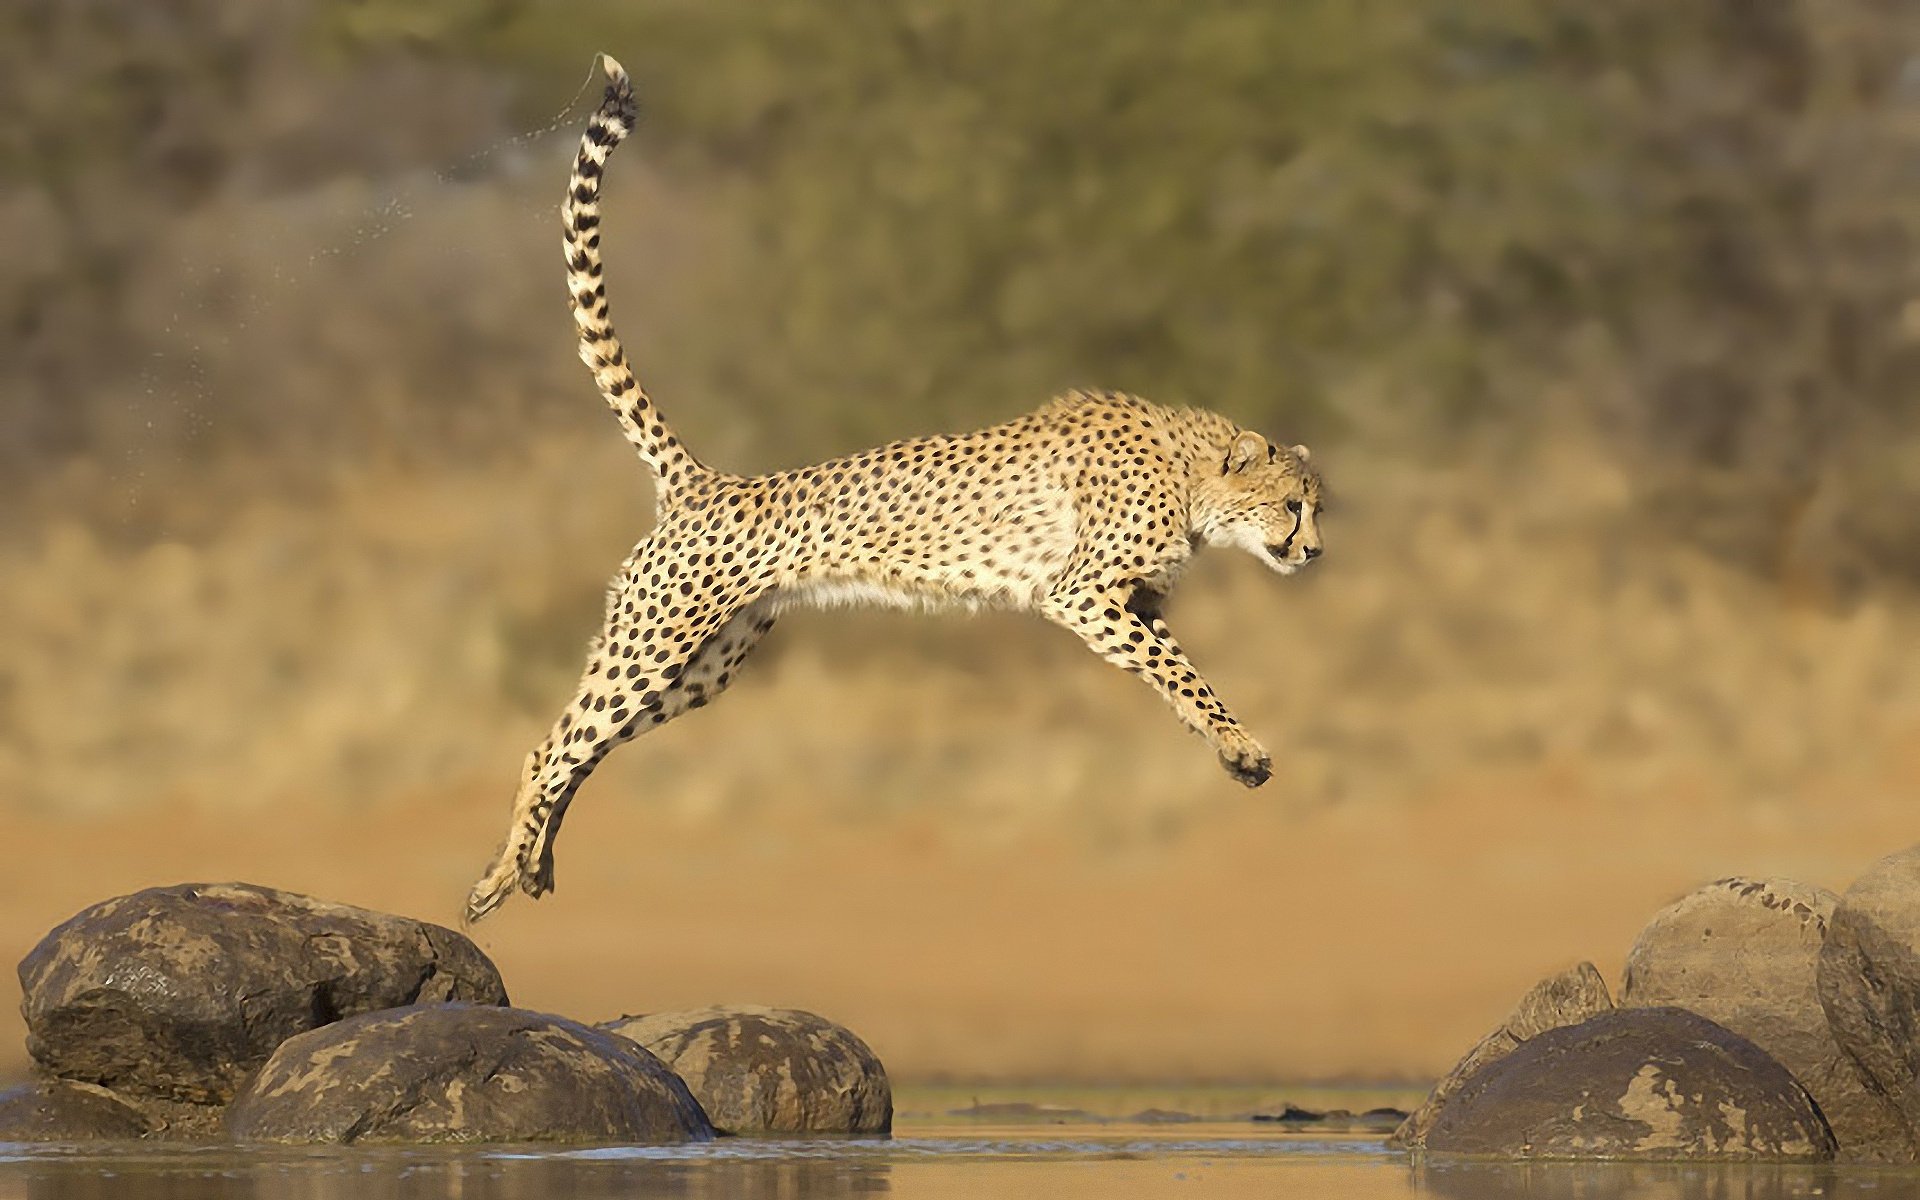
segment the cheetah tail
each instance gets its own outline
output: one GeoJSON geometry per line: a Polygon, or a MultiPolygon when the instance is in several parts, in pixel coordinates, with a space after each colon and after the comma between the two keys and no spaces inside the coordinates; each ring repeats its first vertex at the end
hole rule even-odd
{"type": "Polygon", "coordinates": [[[599,225],[600,186],[607,158],[633,128],[638,109],[627,72],[614,58],[603,54],[600,59],[609,79],[602,102],[586,124],[562,209],[569,294],[579,337],[579,353],[639,457],[656,473],[663,493],[671,491],[705,470],[679,441],[634,376],[620,339],[611,324],[603,279],[599,225]]]}

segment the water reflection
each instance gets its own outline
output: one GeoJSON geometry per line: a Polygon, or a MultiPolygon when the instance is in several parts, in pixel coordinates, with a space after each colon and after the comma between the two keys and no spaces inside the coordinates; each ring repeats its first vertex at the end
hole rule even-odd
{"type": "Polygon", "coordinates": [[[38,1156],[0,1167],[0,1200],[277,1200],[591,1200],[645,1196],[693,1200],[821,1200],[825,1197],[883,1195],[889,1192],[889,1163],[859,1156],[807,1157],[763,1161],[720,1159],[674,1161],[640,1156],[406,1154],[370,1152],[240,1158],[232,1153],[117,1157],[113,1159],[38,1156]]]}
{"type": "Polygon", "coordinates": [[[1105,1127],[1031,1130],[940,1130],[888,1141],[728,1141],[698,1147],[561,1150],[532,1148],[263,1150],[228,1147],[124,1147],[114,1151],[0,1147],[0,1200],[610,1200],[649,1196],[698,1200],[818,1200],[825,1197],[882,1196],[895,1200],[1016,1196],[1201,1196],[1222,1200],[1310,1197],[1314,1200],[1769,1200],[1855,1200],[1920,1194],[1920,1170],[1648,1164],[1425,1162],[1411,1165],[1375,1140],[1247,1135],[1244,1127],[1183,1127],[1176,1133],[1105,1127]]]}
{"type": "Polygon", "coordinates": [[[1646,1163],[1523,1163],[1427,1162],[1410,1168],[1413,1193],[1449,1200],[1501,1200],[1524,1197],[1528,1200],[1793,1200],[1920,1192],[1920,1178],[1907,1174],[1813,1166],[1792,1167],[1759,1165],[1717,1166],[1646,1163]]]}

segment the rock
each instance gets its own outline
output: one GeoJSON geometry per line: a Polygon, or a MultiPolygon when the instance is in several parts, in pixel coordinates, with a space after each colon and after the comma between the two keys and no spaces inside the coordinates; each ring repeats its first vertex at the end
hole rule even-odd
{"type": "Polygon", "coordinates": [[[1304,1108],[1289,1102],[1284,1102],[1279,1109],[1252,1113],[1250,1119],[1255,1122],[1266,1122],[1290,1124],[1314,1124],[1325,1120],[1327,1114],[1323,1112],[1304,1108]]]}
{"type": "Polygon", "coordinates": [[[1391,1107],[1379,1107],[1367,1110],[1352,1117],[1347,1123],[1350,1128],[1357,1132],[1388,1132],[1394,1130],[1411,1115],[1407,1112],[1391,1107]]]}
{"type": "Polygon", "coordinates": [[[1106,1123],[1106,1118],[1082,1109],[1067,1106],[1021,1101],[981,1102],[976,1101],[967,1107],[948,1110],[947,1116],[997,1123],[1015,1123],[1042,1122],[1057,1124],[1106,1123]]]}
{"type": "Polygon", "coordinates": [[[1180,1124],[1202,1122],[1204,1118],[1184,1111],[1150,1107],[1119,1119],[1124,1123],[1161,1125],[1166,1124],[1180,1124]]]}
{"type": "Polygon", "coordinates": [[[226,1141],[225,1106],[220,1104],[202,1104],[143,1096],[132,1098],[121,1096],[142,1112],[155,1126],[146,1138],[156,1141],[226,1141]]]}
{"type": "Polygon", "coordinates": [[[1576,1025],[1545,1031],[1463,1081],[1437,1114],[1424,1139],[1427,1152],[1525,1158],[1561,1158],[1828,1161],[1837,1147],[1813,1100],[1785,1068],[1752,1043],[1694,1013],[1679,1008],[1640,1008],[1609,1011],[1576,1025]]]}
{"type": "Polygon", "coordinates": [[[697,1010],[619,1018],[600,1027],[644,1045],[684,1079],[718,1130],[732,1134],[781,1134],[822,1133],[884,1135],[891,1131],[892,1094],[884,1067],[868,1046],[848,1029],[804,1011],[753,1006],[720,1006],[697,1010]]]}
{"type": "Polygon", "coordinates": [[[108,1090],[94,1085],[49,1079],[0,1091],[0,1142],[70,1142],[138,1139],[153,1131],[159,1124],[108,1090]]]}
{"type": "Polygon", "coordinates": [[[52,1075],[108,1086],[126,1096],[205,1104],[222,1104],[285,1038],[353,1014],[424,1001],[457,1000],[503,1005],[507,998],[496,969],[466,937],[438,926],[246,884],[200,884],[151,889],[94,905],[50,932],[20,963],[29,1052],[52,1075]]]}
{"type": "Polygon", "coordinates": [[[1274,1123],[1300,1130],[1323,1134],[1376,1133],[1389,1133],[1405,1122],[1409,1114],[1398,1109],[1383,1107],[1371,1109],[1358,1114],[1346,1109],[1335,1108],[1324,1112],[1301,1107],[1286,1101],[1279,1108],[1252,1112],[1245,1119],[1258,1123],[1274,1123]]]}
{"type": "Polygon", "coordinates": [[[1753,1042],[1787,1068],[1815,1099],[1834,1134],[1843,1159],[1906,1160],[1911,1154],[1903,1120],[1887,1099],[1871,1091],[1831,1033],[1816,981],[1822,949],[1838,896],[1828,890],[1783,879],[1729,878],[1704,886],[1660,911],[1640,934],[1627,957],[1621,1007],[1680,1007],[1699,1014],[1753,1042]]]}
{"type": "Polygon", "coordinates": [[[1858,878],[1843,896],[1831,916],[1816,970],[1819,1000],[1835,1040],[1858,1069],[1867,1088],[1887,1101],[1899,1115],[1905,1138],[1902,1154],[1909,1162],[1920,1149],[1920,993],[1920,845],[1881,860],[1858,878]]]}
{"type": "Polygon", "coordinates": [[[1604,979],[1591,962],[1583,962],[1540,981],[1524,995],[1506,1019],[1459,1060],[1418,1109],[1399,1124],[1388,1144],[1416,1150],[1425,1145],[1426,1134],[1442,1109],[1470,1076],[1504,1058],[1529,1040],[1549,1030],[1577,1024],[1614,1008],[1604,979]]]}
{"type": "Polygon", "coordinates": [[[709,1140],[714,1132],[684,1083],[655,1057],[625,1039],[561,1018],[509,1008],[432,1003],[360,1015],[287,1039],[228,1109],[228,1131],[238,1140],[283,1142],[561,1142],[674,1143],[709,1140]]]}

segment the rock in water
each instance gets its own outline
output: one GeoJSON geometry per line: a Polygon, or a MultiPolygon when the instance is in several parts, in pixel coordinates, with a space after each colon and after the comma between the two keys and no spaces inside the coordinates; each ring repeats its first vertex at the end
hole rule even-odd
{"type": "Polygon", "coordinates": [[[1868,1089],[1854,1064],[1834,1039],[1817,988],[1818,965],[1838,896],[1824,889],[1784,879],[1729,878],[1704,886],[1663,909],[1639,935],[1627,958],[1621,1007],[1680,1007],[1699,1014],[1758,1045],[1795,1075],[1817,1102],[1838,1142],[1843,1160],[1908,1161],[1911,1153],[1903,1121],[1886,1099],[1868,1089]]]}
{"type": "Polygon", "coordinates": [[[804,1011],[753,1006],[723,1006],[623,1018],[600,1027],[643,1045],[683,1077],[719,1131],[734,1134],[885,1134],[890,1131],[892,1111],[890,1084],[880,1061],[863,1041],[843,1027],[804,1011]]]}
{"type": "Polygon", "coordinates": [[[1502,1024],[1473,1047],[1436,1086],[1425,1102],[1396,1129],[1389,1144],[1415,1149],[1425,1147],[1427,1134],[1440,1112],[1469,1077],[1512,1053],[1522,1044],[1548,1030],[1579,1023],[1614,1008],[1604,979],[1592,963],[1584,962],[1542,980],[1527,992],[1502,1024]]]}
{"type": "Polygon", "coordinates": [[[1899,1111],[1909,1157],[1920,1151],[1920,958],[1920,849],[1919,845],[1881,860],[1856,880],[1834,909],[1817,965],[1818,996],[1835,1040],[1859,1069],[1868,1087],[1899,1111]]]}
{"type": "Polygon", "coordinates": [[[0,1142],[69,1142],[137,1139],[153,1131],[158,1123],[102,1087],[60,1080],[34,1082],[0,1092],[0,1142]]]}
{"type": "Polygon", "coordinates": [[[1786,1069],[1752,1043],[1694,1013],[1675,1008],[1639,1008],[1604,1013],[1580,1024],[1544,1032],[1465,1080],[1433,1120],[1424,1144],[1429,1152],[1525,1158],[1827,1161],[1835,1155],[1835,1140],[1811,1098],[1786,1069]]]}
{"type": "Polygon", "coordinates": [[[46,1070],[59,1077],[101,1084],[131,1098],[222,1104],[284,1039],[353,1014],[425,1001],[452,1000],[504,1005],[507,997],[496,968],[465,936],[438,926],[246,884],[197,884],[151,889],[93,905],[49,933],[19,964],[29,1051],[46,1070]]]}
{"type": "Polygon", "coordinates": [[[439,1003],[359,1015],[284,1041],[228,1110],[228,1131],[239,1140],[314,1143],[401,1142],[587,1142],[653,1144],[710,1140],[714,1132],[685,1084],[654,1056],[625,1039],[568,1020],[514,1009],[439,1003]]]}

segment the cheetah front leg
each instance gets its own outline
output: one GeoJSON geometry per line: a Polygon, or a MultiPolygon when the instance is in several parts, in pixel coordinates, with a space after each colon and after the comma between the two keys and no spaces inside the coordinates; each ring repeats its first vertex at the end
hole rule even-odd
{"type": "Polygon", "coordinates": [[[527,757],[511,815],[508,836],[493,866],[471,891],[465,910],[468,923],[477,921],[499,906],[516,887],[536,897],[554,888],[554,844],[568,806],[587,777],[611,749],[708,702],[727,687],[739,667],[774,623],[770,602],[764,598],[737,608],[701,641],[697,629],[679,631],[613,622],[589,665],[578,694],[541,745],[527,757]],[[676,653],[676,648],[691,645],[691,653],[676,653]]]}
{"type": "Polygon", "coordinates": [[[1181,650],[1159,613],[1160,597],[1133,584],[1104,584],[1082,581],[1061,586],[1043,602],[1042,611],[1049,619],[1069,629],[1106,660],[1150,682],[1188,726],[1201,735],[1216,749],[1226,770],[1245,786],[1258,787],[1271,777],[1271,759],[1265,750],[1249,735],[1181,650]]]}

